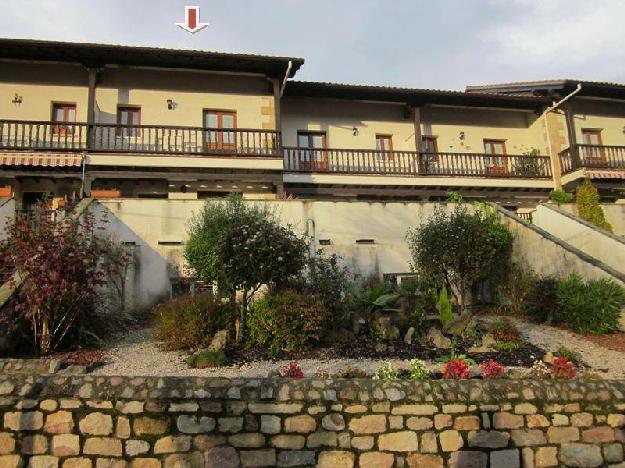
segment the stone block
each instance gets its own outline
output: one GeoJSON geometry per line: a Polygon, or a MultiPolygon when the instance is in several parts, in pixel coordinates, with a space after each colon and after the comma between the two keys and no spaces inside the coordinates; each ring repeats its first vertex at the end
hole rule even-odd
{"type": "Polygon", "coordinates": [[[528,415],[535,414],[537,411],[537,407],[530,403],[521,403],[516,405],[515,404],[514,410],[515,414],[524,415],[528,415]]]}
{"type": "Polygon", "coordinates": [[[272,437],[271,441],[271,445],[278,448],[285,449],[297,450],[301,449],[305,446],[306,440],[305,436],[299,435],[292,435],[283,434],[272,437]]]}
{"type": "Polygon", "coordinates": [[[435,414],[438,412],[438,408],[436,406],[429,404],[417,404],[415,405],[399,405],[394,407],[391,412],[394,415],[402,415],[425,416],[430,416],[435,414]]]}
{"type": "Polygon", "coordinates": [[[148,416],[144,416],[138,417],[133,421],[133,431],[136,436],[149,435],[159,435],[167,433],[169,431],[170,423],[169,419],[165,418],[160,418],[148,416]]]}
{"type": "Polygon", "coordinates": [[[538,428],[547,427],[551,425],[550,420],[543,415],[538,414],[534,415],[527,415],[527,427],[531,429],[532,428],[538,428]]]}
{"type": "Polygon", "coordinates": [[[210,432],[215,429],[216,423],[214,418],[205,416],[181,415],[177,417],[177,427],[180,432],[187,434],[194,434],[210,432]]]}
{"type": "Polygon", "coordinates": [[[356,434],[372,434],[385,432],[387,428],[386,417],[385,415],[365,415],[367,416],[353,417],[349,423],[349,429],[356,434]]]}
{"type": "Polygon", "coordinates": [[[476,416],[459,416],[455,418],[453,427],[457,430],[476,430],[480,429],[480,418],[476,416]]]}
{"type": "Polygon", "coordinates": [[[434,417],[434,425],[437,430],[443,429],[452,426],[452,423],[453,419],[451,415],[445,414],[436,414],[434,417]]]}
{"type": "Polygon", "coordinates": [[[130,438],[131,434],[130,420],[126,417],[120,416],[117,420],[115,432],[116,437],[124,439],[130,438]]]}
{"type": "Polygon", "coordinates": [[[220,446],[218,447],[213,447],[206,452],[205,461],[205,468],[235,468],[240,466],[240,459],[238,453],[233,447],[225,446],[220,446]]]}
{"type": "Polygon", "coordinates": [[[264,446],[265,442],[265,438],[262,434],[256,433],[242,433],[233,435],[228,438],[228,443],[234,447],[255,448],[264,446]]]}
{"type": "Polygon", "coordinates": [[[393,467],[395,459],[393,454],[378,452],[366,452],[361,454],[359,458],[359,467],[368,468],[389,468],[393,467]]]}
{"type": "Polygon", "coordinates": [[[234,433],[239,432],[242,430],[244,422],[244,418],[240,417],[225,417],[218,419],[218,431],[221,433],[234,433]]]}
{"type": "Polygon", "coordinates": [[[45,454],[48,450],[48,440],[46,436],[41,435],[37,434],[29,435],[23,437],[21,443],[21,452],[24,454],[45,454]]]}
{"type": "Polygon", "coordinates": [[[315,431],[317,426],[316,420],[312,416],[306,415],[295,416],[287,417],[284,422],[284,432],[309,433],[315,431]]]}
{"type": "Polygon", "coordinates": [[[88,455],[117,456],[122,456],[122,444],[120,440],[112,438],[102,437],[94,437],[86,439],[83,450],[83,454],[88,455]]]}
{"type": "Polygon", "coordinates": [[[593,422],[593,415],[589,413],[577,413],[570,416],[571,424],[575,427],[588,427],[592,426],[593,422]]]}
{"type": "Polygon", "coordinates": [[[417,417],[413,416],[406,419],[406,428],[413,430],[425,430],[432,429],[434,426],[432,419],[425,417],[417,417]]]}
{"type": "Polygon", "coordinates": [[[159,459],[153,458],[139,458],[132,460],[129,468],[161,468],[161,463],[159,459]]]}
{"type": "Polygon", "coordinates": [[[613,442],[615,439],[615,432],[613,428],[603,426],[605,427],[596,427],[582,431],[582,441],[592,443],[602,443],[613,442]]]}
{"type": "Polygon", "coordinates": [[[127,440],[125,443],[125,447],[126,455],[130,457],[134,457],[144,454],[148,452],[150,448],[150,444],[146,441],[142,440],[127,440]]]}
{"type": "Polygon", "coordinates": [[[457,451],[464,446],[464,442],[459,432],[455,430],[444,430],[439,435],[439,439],[441,447],[444,452],[453,452],[457,451]]]}
{"type": "Polygon", "coordinates": [[[624,457],[623,445],[619,443],[611,443],[613,444],[608,444],[603,447],[604,458],[605,462],[610,463],[618,463],[623,461],[624,457]]]}
{"type": "Polygon", "coordinates": [[[95,412],[87,415],[79,421],[79,429],[82,434],[91,435],[98,435],[103,436],[110,435],[113,431],[113,423],[111,415],[95,412]]]}
{"type": "Polygon", "coordinates": [[[374,443],[374,438],[371,436],[356,436],[351,439],[351,447],[360,450],[369,450],[373,447],[374,443]]]}
{"type": "Polygon", "coordinates": [[[77,457],[73,458],[68,458],[63,461],[62,468],[92,468],[92,461],[87,458],[82,458],[77,457]]]}
{"type": "Polygon", "coordinates": [[[274,414],[292,414],[301,412],[304,404],[298,403],[249,403],[248,408],[251,413],[274,414]]]}
{"type": "Polygon", "coordinates": [[[36,455],[29,458],[28,468],[58,468],[59,464],[59,458],[54,456],[46,455],[36,455]]]}
{"type": "Polygon", "coordinates": [[[421,439],[420,452],[423,453],[438,453],[438,443],[437,434],[434,432],[426,432],[421,435],[421,439]]]}
{"type": "Polygon", "coordinates": [[[576,443],[564,443],[560,450],[560,461],[567,466],[578,467],[597,467],[603,465],[603,459],[600,448],[595,445],[576,443]]]}
{"type": "Polygon", "coordinates": [[[308,466],[313,466],[315,463],[315,451],[301,451],[293,450],[291,451],[284,451],[279,453],[277,459],[277,465],[282,467],[301,466],[303,465],[308,466]]]}
{"type": "Polygon", "coordinates": [[[324,447],[337,447],[337,434],[334,432],[316,432],[308,435],[307,440],[307,447],[311,448],[324,447]]]}
{"type": "Polygon", "coordinates": [[[550,467],[558,465],[558,459],[557,457],[558,453],[556,447],[537,447],[535,455],[535,463],[537,468],[550,467]]]}
{"type": "Polygon", "coordinates": [[[166,436],[157,440],[154,446],[154,453],[157,454],[184,452],[190,451],[191,446],[191,436],[166,436]]]}
{"type": "Polygon", "coordinates": [[[202,467],[206,466],[204,454],[201,452],[191,452],[187,453],[182,453],[167,455],[163,461],[162,468],[189,468],[202,467]]]}
{"type": "Polygon", "coordinates": [[[458,451],[451,454],[448,463],[448,467],[453,468],[487,468],[488,458],[486,453],[474,451],[458,451]]]}
{"type": "Polygon", "coordinates": [[[15,439],[11,434],[7,433],[0,433],[0,455],[9,454],[13,453],[15,449],[15,439]]]}
{"type": "Polygon", "coordinates": [[[574,427],[550,427],[547,431],[547,436],[550,443],[555,444],[578,441],[580,437],[579,433],[579,429],[574,427]]]}
{"type": "Polygon", "coordinates": [[[355,461],[355,456],[352,452],[344,451],[325,451],[320,453],[318,459],[317,468],[353,468],[355,461]]]}
{"type": "Polygon", "coordinates": [[[24,466],[24,462],[20,455],[0,455],[0,467],[5,468],[21,468],[24,466]]]}
{"type": "Polygon", "coordinates": [[[522,466],[520,465],[519,450],[517,449],[509,449],[507,450],[502,450],[494,451],[490,452],[490,466],[500,468],[519,468],[522,466]]]}
{"type": "Polygon", "coordinates": [[[517,415],[505,412],[498,412],[493,415],[493,424],[495,429],[513,429],[520,428],[524,426],[524,419],[522,415],[517,415]]]}
{"type": "Polygon", "coordinates": [[[334,431],[340,431],[345,429],[345,421],[343,415],[336,413],[330,413],[332,414],[325,415],[322,419],[322,425],[325,430],[334,431]]]}
{"type": "Polygon", "coordinates": [[[435,455],[429,455],[413,453],[409,455],[406,459],[406,463],[409,468],[443,468],[443,460],[441,456],[435,455]]]}
{"type": "Polygon", "coordinates": [[[402,431],[400,432],[396,432],[385,434],[381,434],[378,438],[378,446],[380,450],[395,452],[410,452],[418,450],[418,441],[416,433],[412,431],[402,431]]]}
{"type": "Polygon", "coordinates": [[[4,428],[14,431],[35,430],[41,429],[43,425],[43,413],[36,411],[32,411],[28,412],[8,412],[4,414],[4,428]]]}
{"type": "Polygon", "coordinates": [[[261,415],[261,429],[260,427],[261,432],[268,434],[278,434],[281,430],[281,421],[278,416],[268,415],[261,415]]]}
{"type": "Polygon", "coordinates": [[[473,431],[468,434],[468,443],[469,447],[489,448],[494,449],[507,447],[510,439],[510,434],[498,431],[485,431],[473,431]]]}
{"type": "Polygon", "coordinates": [[[265,450],[243,451],[240,454],[241,463],[243,467],[261,467],[276,466],[276,453],[274,449],[267,449],[265,450]]]}
{"type": "Polygon", "coordinates": [[[78,435],[70,434],[60,434],[52,437],[51,448],[51,454],[58,456],[65,456],[80,455],[80,441],[78,435]]]}
{"type": "Polygon", "coordinates": [[[541,430],[537,429],[519,429],[511,431],[511,437],[514,444],[519,447],[535,446],[540,445],[545,445],[547,442],[545,438],[544,434],[541,430]]]}

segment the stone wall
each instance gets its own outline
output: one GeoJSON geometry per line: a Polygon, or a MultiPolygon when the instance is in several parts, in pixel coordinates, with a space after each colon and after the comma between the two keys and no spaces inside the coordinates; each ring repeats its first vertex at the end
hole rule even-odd
{"type": "Polygon", "coordinates": [[[430,381],[426,382],[361,380],[165,378],[0,374],[0,466],[7,468],[20,466],[76,468],[91,467],[126,467],[137,468],[170,467],[290,466],[313,465],[336,468],[356,466],[469,467],[623,466],[625,382],[581,380],[561,381],[430,381]]]}

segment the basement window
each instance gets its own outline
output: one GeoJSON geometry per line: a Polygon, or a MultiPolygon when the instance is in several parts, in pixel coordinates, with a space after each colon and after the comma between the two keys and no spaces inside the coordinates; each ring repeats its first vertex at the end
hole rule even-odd
{"type": "Polygon", "coordinates": [[[320,239],[319,242],[320,245],[331,245],[331,240],[329,239],[320,239]]]}
{"type": "Polygon", "coordinates": [[[158,243],[158,245],[169,246],[179,246],[183,244],[183,242],[181,241],[173,241],[159,240],[158,243]]]}
{"type": "Polygon", "coordinates": [[[356,242],[356,244],[366,244],[368,245],[375,244],[375,240],[373,239],[357,239],[356,242]]]}

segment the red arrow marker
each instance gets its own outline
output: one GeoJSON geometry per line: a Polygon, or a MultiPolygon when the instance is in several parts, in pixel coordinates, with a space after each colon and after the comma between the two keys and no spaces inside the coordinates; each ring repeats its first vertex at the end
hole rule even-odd
{"type": "Polygon", "coordinates": [[[185,6],[185,23],[174,23],[178,26],[188,32],[193,34],[197,32],[202,30],[208,26],[208,23],[204,23],[200,22],[200,10],[199,6],[185,6]]]}

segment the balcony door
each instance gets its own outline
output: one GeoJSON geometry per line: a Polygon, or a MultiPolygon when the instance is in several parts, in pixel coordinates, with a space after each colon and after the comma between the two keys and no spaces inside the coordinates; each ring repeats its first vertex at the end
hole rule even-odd
{"type": "Polygon", "coordinates": [[[605,153],[603,146],[602,138],[600,129],[582,129],[583,145],[591,145],[582,148],[581,155],[583,158],[585,164],[594,165],[601,165],[606,162],[605,153]]]}
{"type": "Polygon", "coordinates": [[[484,161],[487,174],[504,174],[508,172],[505,141],[503,140],[484,140],[484,147],[485,157],[484,161]]]}
{"type": "Polygon", "coordinates": [[[204,141],[205,145],[208,150],[220,150],[235,151],[237,146],[235,132],[227,130],[236,129],[236,111],[214,110],[205,110],[204,115],[203,122],[205,130],[204,135],[204,141]]]}
{"type": "Polygon", "coordinates": [[[326,149],[326,133],[317,131],[298,131],[298,146],[300,149],[300,154],[299,163],[301,168],[308,169],[328,169],[328,157],[326,149]]]}
{"type": "Polygon", "coordinates": [[[393,160],[394,158],[393,152],[392,135],[378,134],[376,136],[376,149],[379,153],[378,154],[379,159],[384,159],[393,160]]]}
{"type": "Polygon", "coordinates": [[[76,104],[62,103],[54,103],[52,106],[52,121],[56,124],[52,126],[52,133],[56,135],[68,135],[73,133],[73,125],[61,125],[56,123],[75,123],[76,119],[76,104]]]}
{"type": "Polygon", "coordinates": [[[117,136],[121,136],[127,138],[138,137],[140,133],[140,129],[138,127],[141,122],[141,108],[137,106],[118,106],[117,113],[117,122],[118,126],[117,131],[117,136]]]}

